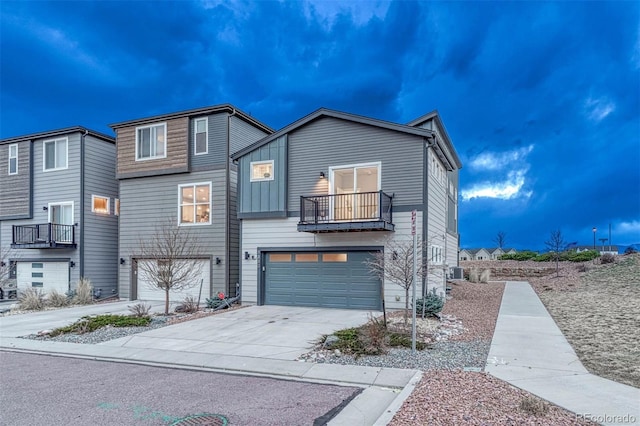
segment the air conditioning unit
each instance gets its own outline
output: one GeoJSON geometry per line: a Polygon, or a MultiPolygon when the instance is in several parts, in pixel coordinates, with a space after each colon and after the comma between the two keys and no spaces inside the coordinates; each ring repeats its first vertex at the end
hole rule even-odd
{"type": "Polygon", "coordinates": [[[451,279],[458,280],[462,280],[463,278],[463,268],[459,267],[453,267],[451,268],[450,269],[450,273],[451,279]]]}

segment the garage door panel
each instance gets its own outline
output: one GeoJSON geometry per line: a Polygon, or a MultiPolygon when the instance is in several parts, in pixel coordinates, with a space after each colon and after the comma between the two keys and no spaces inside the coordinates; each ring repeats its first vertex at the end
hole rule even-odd
{"type": "Polygon", "coordinates": [[[16,280],[18,288],[22,289],[29,288],[37,288],[46,294],[54,290],[60,293],[65,293],[69,291],[69,261],[60,262],[50,261],[32,261],[30,262],[17,262],[16,271],[16,280]]]}
{"type": "MultiPolygon", "coordinates": [[[[194,282],[192,287],[180,290],[170,290],[169,294],[170,302],[182,302],[188,296],[193,296],[197,301],[200,291],[200,284],[202,279],[202,292],[199,299],[203,302],[211,297],[210,288],[210,261],[204,259],[201,263],[201,271],[200,276],[194,282]]],[[[140,266],[138,268],[137,291],[137,297],[139,300],[160,301],[165,301],[165,291],[152,284],[149,276],[148,278],[140,266]]],[[[139,260],[138,263],[149,262],[144,260],[139,260]]]]}

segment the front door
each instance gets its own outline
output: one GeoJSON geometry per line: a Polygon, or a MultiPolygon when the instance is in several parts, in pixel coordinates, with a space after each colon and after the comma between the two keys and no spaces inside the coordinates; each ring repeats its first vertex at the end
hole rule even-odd
{"type": "Polygon", "coordinates": [[[369,220],[377,218],[379,210],[380,170],[380,162],[360,165],[336,167],[330,168],[330,193],[334,195],[332,206],[333,220],[343,220],[347,221],[358,220],[369,220]]]}
{"type": "Polygon", "coordinates": [[[51,224],[52,241],[63,242],[73,242],[73,202],[64,203],[49,204],[49,221],[51,224]]]}

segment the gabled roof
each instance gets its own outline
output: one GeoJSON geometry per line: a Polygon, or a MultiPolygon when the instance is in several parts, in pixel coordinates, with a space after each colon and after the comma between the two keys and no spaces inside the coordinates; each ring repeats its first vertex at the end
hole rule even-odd
{"type": "MultiPolygon", "coordinates": [[[[420,136],[430,140],[435,140],[435,132],[427,129],[399,124],[358,115],[333,110],[325,108],[321,108],[308,115],[286,126],[274,133],[232,154],[231,157],[235,160],[251,152],[288,133],[322,117],[331,117],[356,123],[363,124],[414,135],[420,136]]],[[[456,161],[456,165],[459,169],[461,166],[454,149],[451,153],[456,161]]]]}
{"type": "Polygon", "coordinates": [[[158,115],[111,124],[110,127],[115,130],[122,127],[135,125],[146,124],[163,120],[204,115],[215,113],[228,112],[259,128],[268,133],[273,133],[273,129],[230,104],[222,104],[205,107],[158,115]]]}
{"type": "Polygon", "coordinates": [[[78,132],[85,133],[108,142],[115,143],[115,138],[111,136],[80,126],[75,126],[66,128],[36,133],[8,138],[0,140],[0,144],[16,143],[30,140],[54,137],[78,132]]]}
{"type": "Polygon", "coordinates": [[[440,117],[438,110],[437,109],[430,112],[407,123],[407,126],[415,127],[420,125],[429,120],[434,120],[439,129],[440,133],[443,137],[449,151],[455,156],[455,160],[458,167],[459,168],[463,167],[462,166],[460,159],[459,159],[450,139],[449,135],[440,117]]]}

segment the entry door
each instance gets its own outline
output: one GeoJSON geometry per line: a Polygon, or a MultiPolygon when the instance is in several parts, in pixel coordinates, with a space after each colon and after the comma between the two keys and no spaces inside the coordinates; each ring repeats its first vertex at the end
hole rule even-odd
{"type": "Polygon", "coordinates": [[[57,204],[49,204],[49,212],[50,216],[49,221],[52,225],[52,240],[60,242],[72,242],[73,236],[73,231],[71,226],[74,224],[73,219],[73,203],[61,203],[57,204]],[[72,225],[70,226],[54,226],[56,225],[72,225]]]}
{"type": "Polygon", "coordinates": [[[333,220],[343,220],[347,221],[358,220],[368,220],[377,218],[379,209],[378,206],[379,198],[377,193],[380,189],[380,163],[341,167],[330,168],[330,192],[336,197],[330,197],[333,201],[332,209],[333,215],[333,220]]]}

